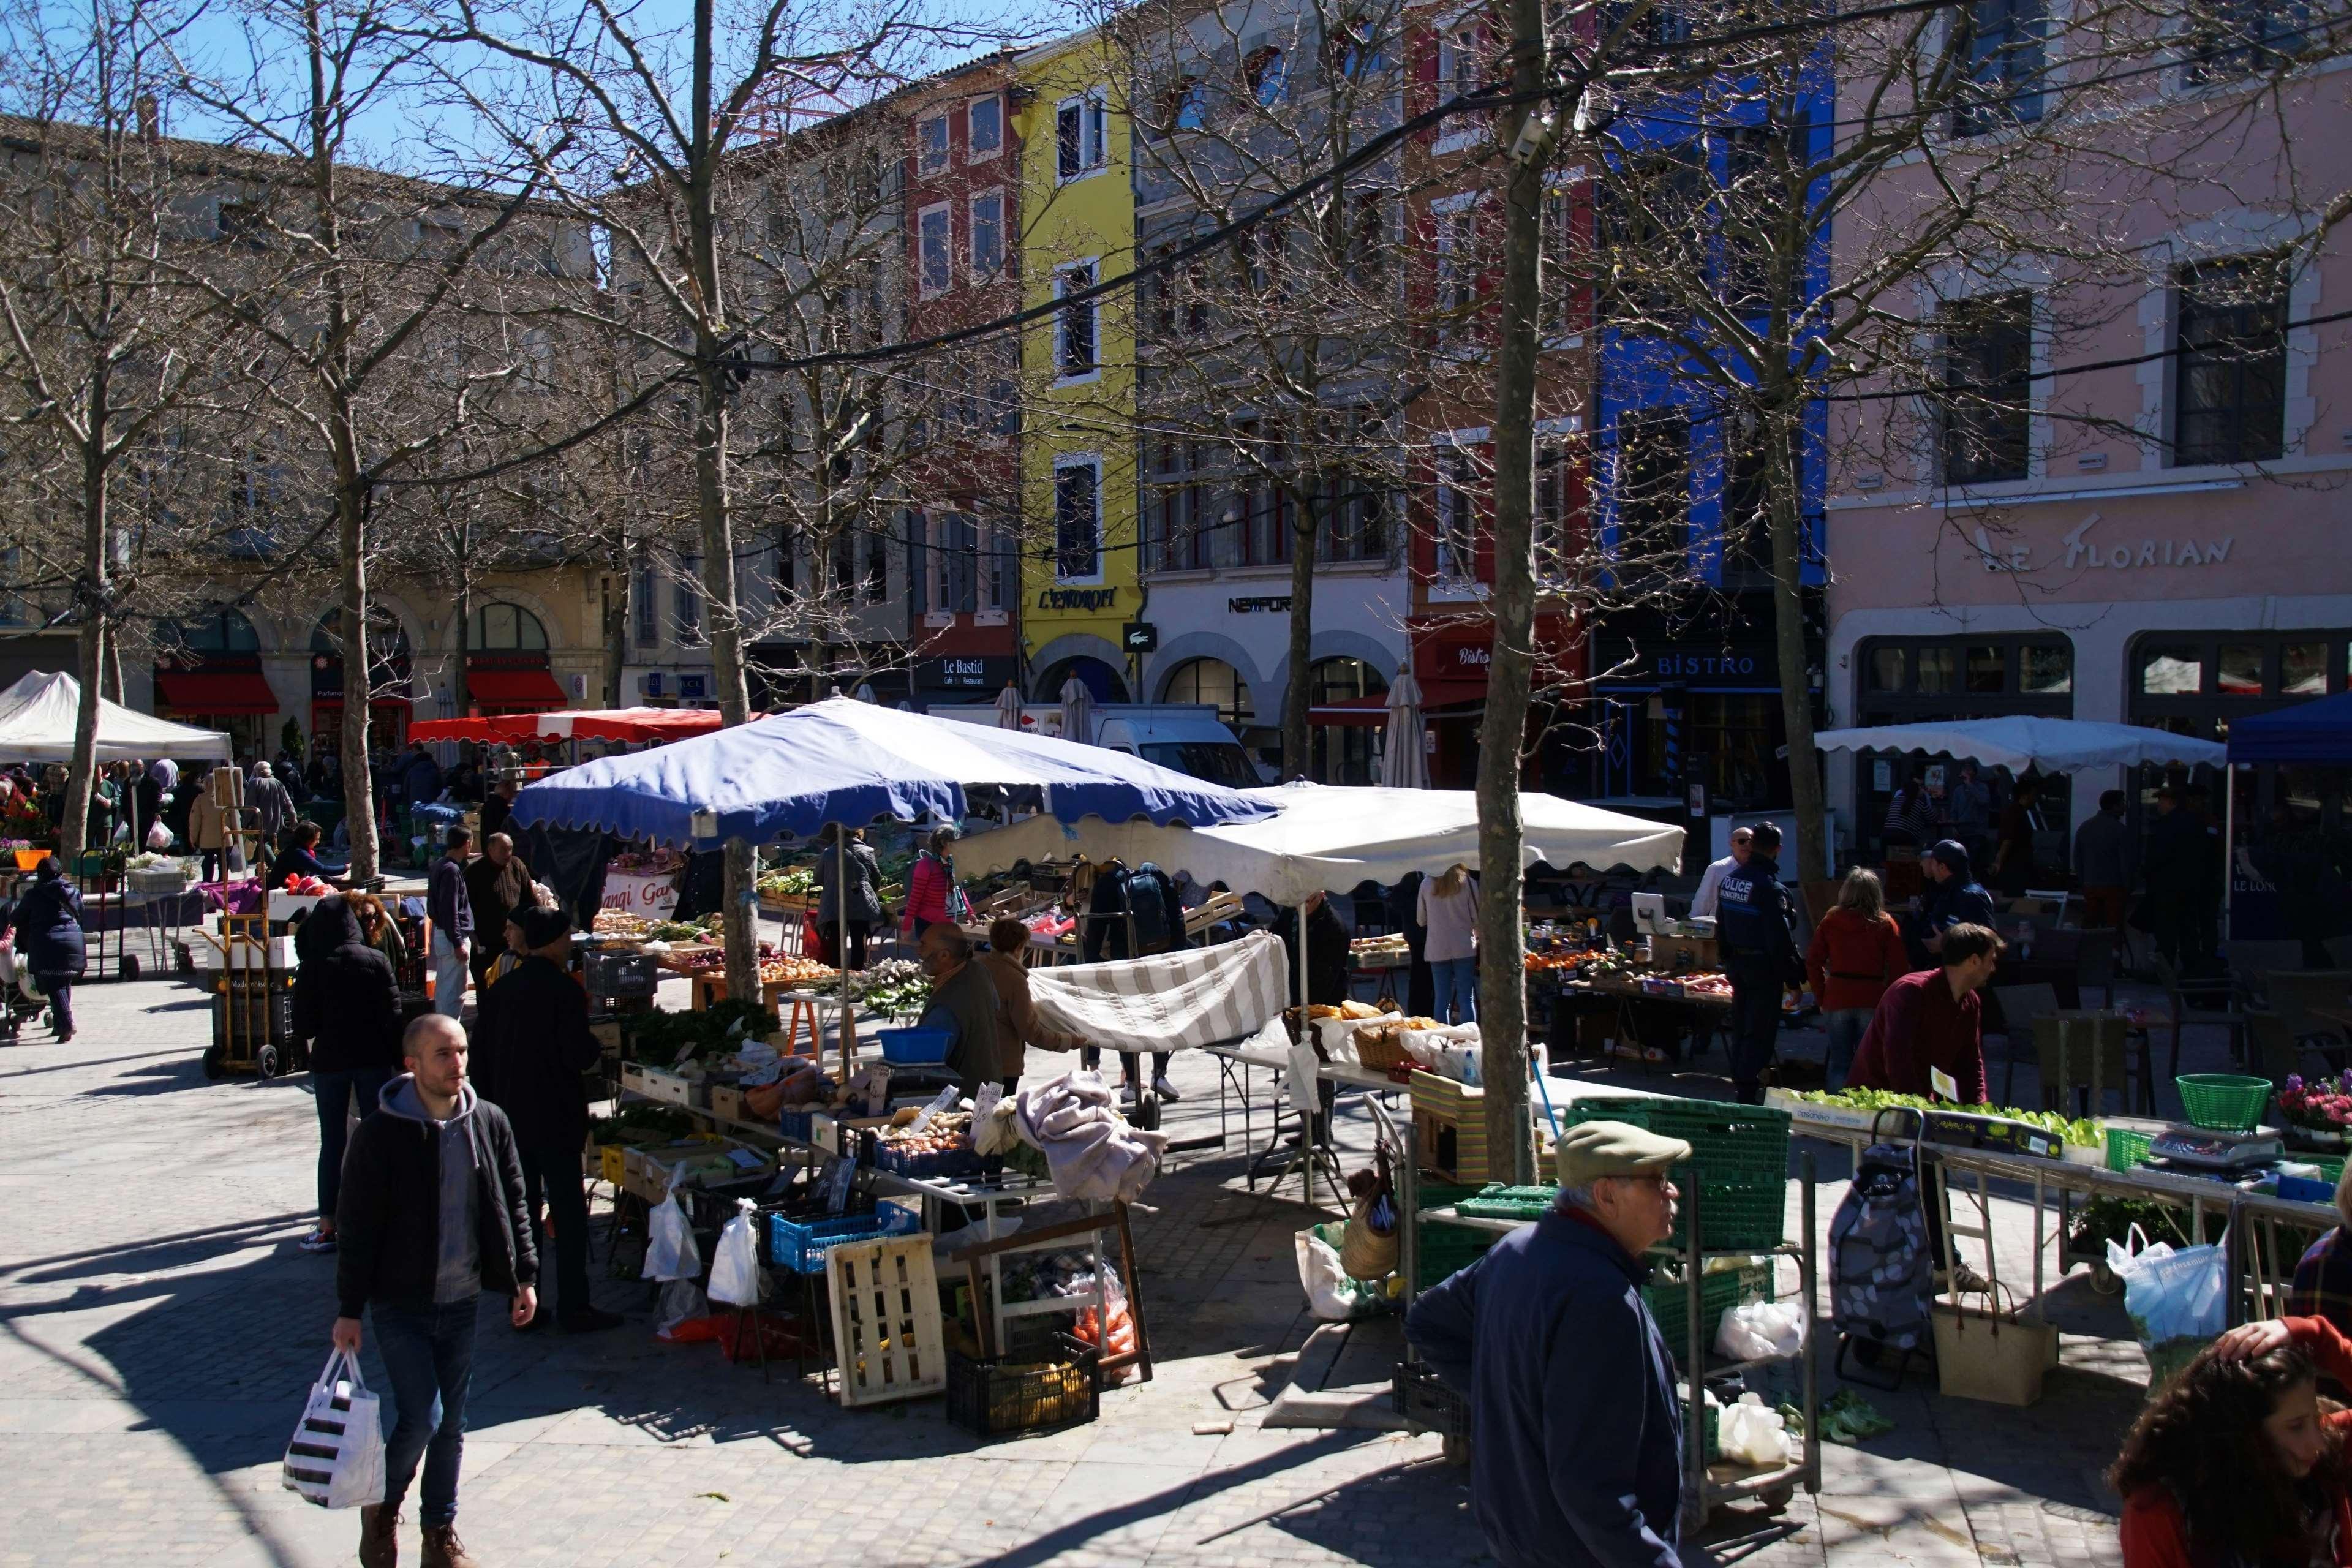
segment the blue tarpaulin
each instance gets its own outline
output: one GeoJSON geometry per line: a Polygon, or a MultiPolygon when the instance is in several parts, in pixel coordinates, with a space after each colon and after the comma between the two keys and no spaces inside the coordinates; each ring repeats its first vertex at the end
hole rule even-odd
{"type": "Polygon", "coordinates": [[[2229,761],[2234,763],[2277,763],[2352,766],[2352,691],[2232,721],[2227,747],[2229,761]]]}
{"type": "Polygon", "coordinates": [[[630,755],[604,758],[530,784],[513,800],[514,823],[595,829],[666,845],[708,847],[739,835],[753,846],[812,835],[827,824],[958,819],[965,813],[965,785],[1042,786],[1046,810],[1067,824],[1090,816],[1118,823],[1137,817],[1201,826],[1247,821],[1272,815],[1274,805],[1252,795],[1213,785],[1114,750],[890,710],[846,699],[832,699],[780,715],[630,755]]]}

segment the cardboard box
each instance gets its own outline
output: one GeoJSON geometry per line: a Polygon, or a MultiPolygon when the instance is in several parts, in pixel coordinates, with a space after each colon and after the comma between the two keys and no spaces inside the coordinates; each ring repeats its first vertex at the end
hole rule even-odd
{"type": "Polygon", "coordinates": [[[667,1196],[672,1168],[677,1168],[680,1178],[690,1183],[714,1178],[724,1178],[761,1168],[766,1162],[754,1154],[748,1168],[737,1159],[738,1146],[723,1142],[691,1142],[628,1149],[624,1153],[623,1190],[651,1203],[659,1203],[667,1196]]]}
{"type": "Polygon", "coordinates": [[[714,1083],[709,1088],[709,1110],[715,1117],[737,1121],[747,1121],[743,1092],[738,1085],[730,1083],[714,1083]]]}
{"type": "Polygon", "coordinates": [[[598,1041],[601,1047],[607,1053],[616,1053],[621,1049],[623,1042],[623,1032],[621,1023],[615,1019],[592,1022],[589,1030],[598,1041]]]}
{"type": "Polygon", "coordinates": [[[622,1088],[648,1099],[694,1109],[709,1109],[708,1086],[702,1080],[675,1072],[635,1063],[624,1063],[622,1070],[622,1088]]]}

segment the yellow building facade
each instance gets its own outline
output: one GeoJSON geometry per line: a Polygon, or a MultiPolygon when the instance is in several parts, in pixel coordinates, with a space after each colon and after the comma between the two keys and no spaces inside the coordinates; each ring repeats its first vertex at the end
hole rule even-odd
{"type": "Polygon", "coordinates": [[[1023,160],[1023,280],[1026,305],[1071,301],[1024,330],[1021,359],[1030,419],[1023,445],[1022,623],[1032,700],[1053,700],[1073,674],[1085,682],[1098,701],[1133,700],[1138,695],[1122,629],[1141,609],[1134,397],[1134,328],[1131,289],[1087,298],[1085,290],[1128,271],[1135,260],[1135,224],[1129,122],[1113,77],[1115,52],[1091,29],[1026,52],[1014,62],[1025,100],[1015,113],[1023,160]]]}

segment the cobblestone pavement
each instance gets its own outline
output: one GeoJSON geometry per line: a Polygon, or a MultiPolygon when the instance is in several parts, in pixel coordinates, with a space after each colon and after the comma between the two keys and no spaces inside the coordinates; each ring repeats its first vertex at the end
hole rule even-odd
{"type": "MultiPolygon", "coordinates": [[[[1445,1466],[1433,1437],[1261,1429],[1306,1333],[1291,1242],[1301,1214],[1242,1194],[1238,1119],[1226,1151],[1188,1155],[1153,1189],[1137,1234],[1159,1375],[1105,1394],[1099,1422],[1044,1437],[982,1444],[947,1426],[939,1401],[845,1413],[780,1369],[772,1384],[706,1347],[656,1343],[643,1285],[600,1284],[629,1326],[592,1339],[514,1334],[485,1310],[466,1454],[463,1535],[484,1563],[667,1568],[748,1561],[824,1564],[1391,1564],[1429,1568],[1488,1562],[1466,1513],[1465,1472],[1445,1466]]],[[[317,1132],[308,1079],[205,1082],[197,1064],[208,1026],[205,999],[170,981],[83,986],[80,1037],[62,1047],[35,1026],[0,1063],[0,1565],[325,1564],[350,1561],[355,1517],[311,1509],[278,1487],[278,1460],[305,1389],[325,1356],[332,1263],[296,1250],[310,1215],[317,1132]]],[[[2096,1477],[2137,1401],[2146,1369],[2112,1306],[2075,1280],[2054,1298],[2070,1334],[2042,1404],[2029,1414],[1906,1393],[1870,1395],[1899,1426],[1862,1449],[1830,1448],[1825,1491],[1775,1518],[1734,1510],[1685,1551],[1691,1563],[2115,1563],[2114,1503],[2096,1477]]],[[[1204,1058],[1179,1060],[1178,1136],[1215,1127],[1217,1078],[1204,1058]]],[[[1818,1214],[1825,1228],[1840,1188],[1824,1184],[1818,1214]]]]}

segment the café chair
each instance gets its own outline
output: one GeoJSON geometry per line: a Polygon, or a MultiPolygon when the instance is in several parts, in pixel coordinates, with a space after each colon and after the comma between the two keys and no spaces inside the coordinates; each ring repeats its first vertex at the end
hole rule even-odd
{"type": "Polygon", "coordinates": [[[2002,1093],[2003,1105],[2016,1105],[2014,1081],[2019,1057],[2034,1037],[2034,1018],[2061,1011],[2055,987],[2046,984],[1991,987],[1992,996],[2000,1013],[1999,1024],[2005,1039],[2007,1058],[2002,1093]]]}
{"type": "Polygon", "coordinates": [[[2102,991],[2102,1006],[2114,1006],[2114,989],[2117,973],[2117,932],[2112,929],[2082,930],[2076,936],[2074,958],[2077,968],[2078,991],[2085,994],[2095,985],[2102,991]]]}
{"type": "Polygon", "coordinates": [[[2154,982],[2166,992],[2170,1015],[2169,1076],[2179,1076],[2182,1029],[2192,1025],[2216,1025],[2230,1030],[2232,1058],[2242,1059],[2245,1017],[2234,983],[2227,978],[2183,978],[2175,964],[2159,952],[2153,960],[2154,982]]]}

